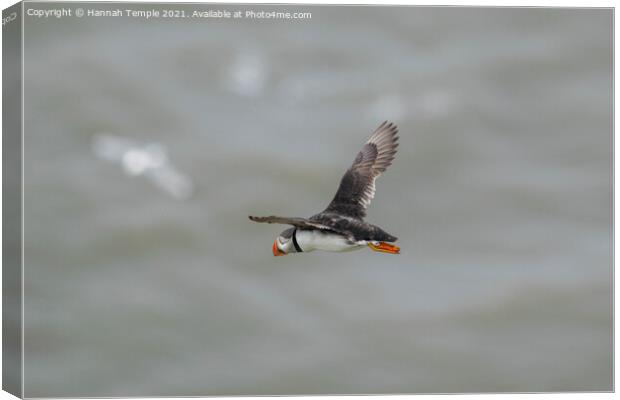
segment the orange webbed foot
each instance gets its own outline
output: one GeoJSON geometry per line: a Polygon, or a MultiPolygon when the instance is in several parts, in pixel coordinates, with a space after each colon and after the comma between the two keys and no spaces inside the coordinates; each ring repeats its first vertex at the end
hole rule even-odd
{"type": "Polygon", "coordinates": [[[374,251],[387,253],[394,254],[400,254],[400,249],[398,246],[385,242],[376,242],[374,243],[368,243],[368,247],[372,249],[374,251]]]}

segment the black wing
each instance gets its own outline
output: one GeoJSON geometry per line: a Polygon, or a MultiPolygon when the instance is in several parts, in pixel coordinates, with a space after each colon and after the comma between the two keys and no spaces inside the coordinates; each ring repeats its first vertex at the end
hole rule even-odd
{"type": "Polygon", "coordinates": [[[311,217],[310,221],[319,223],[330,227],[330,229],[341,234],[354,242],[360,240],[372,240],[392,242],[397,241],[397,237],[391,235],[380,228],[365,222],[361,219],[330,212],[323,212],[311,217]]]}
{"type": "Polygon", "coordinates": [[[385,120],[375,131],[358,154],[353,163],[342,178],[336,195],[325,211],[336,213],[362,219],[366,216],[366,211],[375,194],[375,179],[390,166],[394,158],[398,145],[397,126],[385,120]]]}
{"type": "Polygon", "coordinates": [[[318,229],[323,230],[336,231],[336,230],[328,226],[316,221],[312,221],[308,219],[303,218],[289,217],[283,217],[273,216],[261,217],[249,216],[249,219],[255,222],[262,223],[271,223],[286,224],[294,226],[298,228],[305,229],[318,229]]]}

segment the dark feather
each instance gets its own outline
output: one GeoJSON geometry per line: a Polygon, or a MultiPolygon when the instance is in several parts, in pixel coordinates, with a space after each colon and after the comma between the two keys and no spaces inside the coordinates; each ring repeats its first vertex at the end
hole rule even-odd
{"type": "Polygon", "coordinates": [[[314,221],[323,225],[328,226],[333,230],[342,234],[353,241],[363,240],[374,241],[396,242],[397,237],[391,235],[380,228],[374,225],[367,223],[360,219],[346,216],[339,214],[326,212],[322,212],[310,218],[310,221],[314,221]]]}
{"type": "Polygon", "coordinates": [[[325,211],[329,213],[335,213],[362,219],[366,216],[366,211],[375,194],[375,179],[390,166],[395,156],[398,145],[397,126],[385,120],[375,131],[357,155],[352,165],[342,177],[337,193],[325,211]]]}
{"type": "Polygon", "coordinates": [[[367,223],[361,220],[337,214],[324,212],[315,215],[308,219],[300,218],[276,217],[278,216],[261,217],[249,216],[249,219],[255,222],[266,223],[275,223],[292,225],[300,229],[309,230],[315,230],[317,229],[342,235],[352,241],[365,240],[395,242],[397,238],[389,234],[378,227],[367,223]]]}
{"type": "Polygon", "coordinates": [[[317,221],[312,221],[308,219],[303,218],[291,217],[281,217],[275,216],[261,217],[249,216],[249,219],[255,222],[262,223],[273,223],[293,225],[294,226],[303,229],[316,229],[334,231],[331,227],[322,224],[317,221]]]}

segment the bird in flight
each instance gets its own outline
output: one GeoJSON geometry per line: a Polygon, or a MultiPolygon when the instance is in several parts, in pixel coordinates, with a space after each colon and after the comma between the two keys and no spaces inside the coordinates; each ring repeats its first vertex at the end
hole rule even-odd
{"type": "Polygon", "coordinates": [[[357,155],[352,165],[343,176],[334,198],[325,210],[309,218],[269,216],[265,217],[248,216],[251,221],[262,223],[276,223],[294,226],[282,232],[273,243],[272,250],[274,256],[281,256],[292,253],[310,252],[316,250],[339,252],[355,250],[368,247],[374,251],[395,254],[400,254],[400,248],[393,244],[397,239],[380,228],[364,221],[367,209],[375,195],[375,180],[392,164],[398,145],[397,125],[384,121],[374,132],[357,155]]]}

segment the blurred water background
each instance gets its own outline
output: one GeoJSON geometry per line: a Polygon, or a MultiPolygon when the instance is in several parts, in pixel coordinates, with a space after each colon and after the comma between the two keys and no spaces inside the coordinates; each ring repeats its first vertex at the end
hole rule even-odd
{"type": "MultiPolygon", "coordinates": [[[[140,5],[133,9],[232,10],[280,10],[312,12],[309,20],[70,18],[25,18],[25,396],[232,395],[612,390],[612,10],[220,5],[140,5]],[[400,238],[401,256],[361,251],[343,254],[316,253],[273,258],[270,244],[284,227],[250,223],[248,215],[308,216],[323,209],[332,198],[340,178],[374,128],[386,118],[398,124],[402,141],[394,165],[380,178],[368,219],[400,238]],[[99,158],[92,145],[103,132],[143,145],[156,144],[192,185],[191,196],[174,197],[140,174],[127,174],[119,164],[99,158]]],[[[89,3],[84,9],[125,9],[123,5],[89,3]]],[[[53,9],[64,5],[26,3],[26,8],[53,9]]]]}

